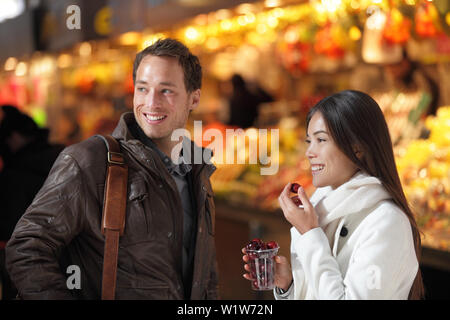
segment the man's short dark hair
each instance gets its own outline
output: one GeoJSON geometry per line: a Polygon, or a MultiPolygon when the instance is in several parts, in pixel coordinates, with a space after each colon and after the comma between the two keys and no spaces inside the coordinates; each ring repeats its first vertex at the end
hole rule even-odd
{"type": "Polygon", "coordinates": [[[182,43],[177,40],[169,38],[159,39],[154,43],[138,53],[136,56],[133,67],[133,80],[135,84],[137,70],[143,58],[148,55],[159,56],[163,56],[176,57],[184,73],[184,81],[186,89],[189,93],[201,88],[202,80],[202,69],[198,57],[192,54],[188,48],[182,43]]]}

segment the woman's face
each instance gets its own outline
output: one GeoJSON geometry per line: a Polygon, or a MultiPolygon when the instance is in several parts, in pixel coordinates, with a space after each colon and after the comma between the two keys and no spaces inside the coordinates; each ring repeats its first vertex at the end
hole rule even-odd
{"type": "Polygon", "coordinates": [[[307,137],[306,141],[308,145],[306,155],[310,161],[313,184],[316,188],[321,187],[330,186],[334,189],[338,187],[350,179],[356,173],[357,169],[356,165],[339,149],[328,130],[325,120],[320,112],[315,112],[310,120],[307,132],[307,137]]]}

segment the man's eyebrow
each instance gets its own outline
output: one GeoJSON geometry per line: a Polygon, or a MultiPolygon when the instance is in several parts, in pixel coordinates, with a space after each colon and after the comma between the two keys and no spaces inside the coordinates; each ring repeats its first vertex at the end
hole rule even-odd
{"type": "MultiPolygon", "coordinates": [[[[319,130],[315,132],[314,131],[313,135],[316,135],[320,133],[324,133],[328,135],[328,132],[327,132],[323,130],[319,130]]],[[[307,133],[306,136],[309,136],[307,133]]]]}
{"type": "MultiPolygon", "coordinates": [[[[176,87],[176,84],[175,84],[171,82],[163,81],[164,82],[160,82],[159,85],[174,87],[176,87]]],[[[136,80],[136,84],[142,84],[146,85],[149,83],[143,80],[136,80]]]]}
{"type": "Polygon", "coordinates": [[[171,86],[172,87],[176,87],[176,84],[175,84],[171,82],[160,82],[160,85],[171,86]]]}

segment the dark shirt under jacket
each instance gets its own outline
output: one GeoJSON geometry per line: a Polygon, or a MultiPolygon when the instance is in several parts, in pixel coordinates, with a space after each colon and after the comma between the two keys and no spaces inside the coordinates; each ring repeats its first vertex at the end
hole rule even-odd
{"type": "MultiPolygon", "coordinates": [[[[189,298],[191,289],[194,253],[196,234],[196,211],[194,197],[192,193],[192,177],[191,175],[192,165],[185,163],[181,150],[179,164],[175,164],[167,155],[163,153],[151,139],[146,136],[142,129],[137,126],[133,126],[130,130],[134,136],[146,145],[157,152],[175,182],[180,195],[181,202],[183,207],[183,247],[182,258],[183,266],[182,270],[183,274],[183,279],[185,290],[185,296],[189,298]]],[[[189,141],[185,139],[183,142],[183,147],[187,142],[187,145],[191,145],[189,141]]]]}

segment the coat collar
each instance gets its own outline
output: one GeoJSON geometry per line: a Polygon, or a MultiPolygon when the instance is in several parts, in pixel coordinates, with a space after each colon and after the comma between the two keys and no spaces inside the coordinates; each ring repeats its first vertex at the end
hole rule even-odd
{"type": "Polygon", "coordinates": [[[358,171],[351,179],[334,190],[329,187],[318,188],[311,199],[319,218],[319,225],[323,227],[335,220],[373,207],[381,201],[391,199],[391,197],[384,187],[379,179],[360,171],[358,171]]]}

